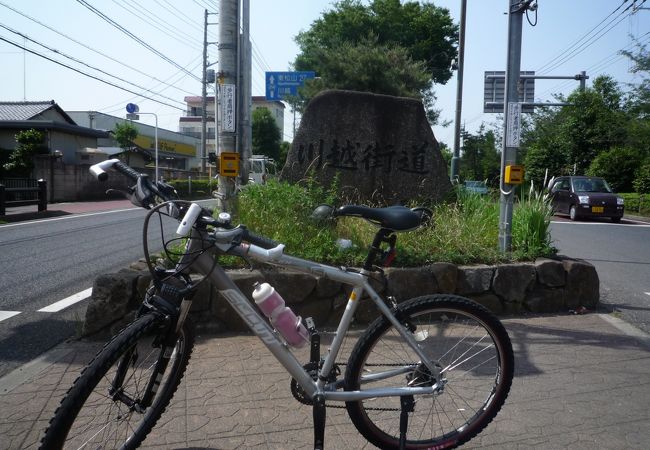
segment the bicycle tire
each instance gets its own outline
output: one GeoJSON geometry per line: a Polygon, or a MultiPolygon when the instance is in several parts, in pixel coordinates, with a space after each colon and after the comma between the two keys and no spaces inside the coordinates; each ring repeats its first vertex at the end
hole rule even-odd
{"type": "MultiPolygon", "coordinates": [[[[514,372],[514,359],[511,342],[505,329],[499,320],[484,307],[468,299],[453,295],[430,295],[409,300],[399,305],[397,316],[402,322],[410,325],[421,348],[440,364],[446,383],[442,391],[436,394],[416,396],[414,410],[409,415],[406,448],[453,448],[473,438],[490,423],[504,404],[510,388],[514,372]]],[[[387,319],[381,317],[374,321],[359,339],[350,355],[345,376],[345,390],[358,390],[366,387],[404,387],[409,381],[415,385],[432,386],[433,381],[429,371],[423,365],[407,374],[380,381],[361,383],[362,375],[371,372],[377,374],[383,366],[392,369],[405,364],[417,365],[419,359],[387,319]]],[[[382,449],[398,448],[400,440],[400,397],[378,397],[370,399],[345,403],[348,413],[355,427],[369,442],[382,449]]]]}
{"type": "Polygon", "coordinates": [[[161,354],[161,348],[156,342],[166,335],[167,325],[165,320],[160,314],[148,313],[134,321],[111,340],[104,347],[85,368],[64,397],[49,424],[41,443],[41,449],[82,448],[118,448],[127,449],[136,448],[153,428],[174,395],[188,365],[194,342],[193,328],[187,320],[175,339],[169,362],[160,381],[159,388],[150,406],[140,413],[118,399],[111,398],[110,390],[114,375],[119,367],[126,369],[120,391],[133,399],[139,399],[142,391],[146,387],[156,362],[161,354]],[[86,447],[87,443],[95,446],[86,447]]]}

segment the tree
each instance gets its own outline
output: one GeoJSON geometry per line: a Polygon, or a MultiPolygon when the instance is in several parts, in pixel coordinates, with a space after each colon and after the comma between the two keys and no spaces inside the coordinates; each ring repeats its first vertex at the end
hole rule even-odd
{"type": "Polygon", "coordinates": [[[486,131],[484,125],[481,125],[477,134],[464,133],[463,138],[463,145],[460,166],[460,174],[462,179],[469,180],[488,180],[489,184],[494,184],[498,181],[498,177],[500,173],[500,154],[497,149],[495,135],[492,130],[486,131]]]}
{"type": "Polygon", "coordinates": [[[133,141],[138,137],[138,131],[136,127],[132,124],[128,122],[124,122],[122,123],[116,123],[113,132],[113,136],[115,140],[122,149],[126,150],[130,150],[134,146],[133,141]]]}
{"type": "Polygon", "coordinates": [[[337,3],[319,19],[313,22],[309,30],[299,33],[296,40],[300,50],[293,65],[296,70],[314,70],[319,78],[304,95],[306,103],[318,90],[330,88],[353,89],[391,95],[403,95],[422,98],[429,113],[430,120],[438,118],[432,107],[435,98],[432,88],[433,83],[444,83],[451,78],[451,62],[455,57],[458,38],[457,26],[453,24],[448,10],[428,3],[394,0],[373,0],[366,6],[359,0],[342,0],[337,3]],[[362,56],[364,64],[360,64],[354,57],[362,56]],[[387,51],[392,52],[390,56],[380,54],[387,51]],[[408,67],[398,67],[405,62],[408,67]],[[408,72],[408,77],[399,78],[408,72]],[[347,78],[340,77],[344,72],[347,78]]]}
{"type": "Polygon", "coordinates": [[[252,114],[252,149],[254,154],[258,154],[265,155],[278,161],[280,157],[281,137],[281,133],[270,110],[266,108],[256,108],[252,114]]]}
{"type": "Polygon", "coordinates": [[[616,147],[598,154],[589,167],[587,174],[591,176],[598,176],[606,179],[614,191],[619,192],[631,192],[633,189],[633,183],[637,171],[643,160],[643,156],[639,154],[636,150],[629,148],[616,147]]]}
{"type": "Polygon", "coordinates": [[[642,194],[650,194],[650,160],[646,160],[646,161],[638,170],[635,179],[633,183],[634,189],[637,193],[642,194]]]}
{"type": "Polygon", "coordinates": [[[601,152],[617,146],[625,146],[627,138],[628,116],[622,106],[622,92],[615,81],[607,76],[599,76],[594,81],[593,86],[582,91],[576,90],[566,99],[559,95],[558,100],[566,101],[570,105],[559,108],[545,108],[533,115],[532,124],[523,137],[525,151],[533,151],[534,156],[526,164],[530,172],[529,162],[534,164],[551,163],[551,167],[532,166],[536,178],[543,169],[560,170],[564,173],[551,173],[555,176],[568,172],[584,175],[595,157],[601,152]],[[554,156],[550,153],[560,153],[554,156]]]}
{"type": "Polygon", "coordinates": [[[34,129],[29,129],[16,134],[15,139],[18,144],[9,158],[9,161],[4,165],[4,169],[9,175],[21,177],[29,177],[34,167],[33,158],[35,155],[49,153],[45,143],[45,133],[34,129]]]}

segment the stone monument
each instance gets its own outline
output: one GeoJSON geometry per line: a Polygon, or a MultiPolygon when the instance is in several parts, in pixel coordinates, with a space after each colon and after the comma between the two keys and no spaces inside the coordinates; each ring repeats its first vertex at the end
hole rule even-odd
{"type": "Polygon", "coordinates": [[[351,91],[330,90],[322,92],[312,99],[306,108],[281,175],[282,180],[297,182],[311,176],[328,188],[336,177],[343,202],[360,202],[376,205],[406,204],[410,200],[441,201],[451,189],[446,166],[426,116],[422,102],[414,99],[351,91]]]}

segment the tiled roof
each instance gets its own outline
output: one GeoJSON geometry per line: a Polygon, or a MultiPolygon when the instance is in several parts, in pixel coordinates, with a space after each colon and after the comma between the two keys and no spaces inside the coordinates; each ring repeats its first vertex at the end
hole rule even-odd
{"type": "Polygon", "coordinates": [[[29,120],[41,113],[51,108],[56,104],[53,100],[51,101],[16,102],[0,102],[0,120],[6,121],[29,120]]]}

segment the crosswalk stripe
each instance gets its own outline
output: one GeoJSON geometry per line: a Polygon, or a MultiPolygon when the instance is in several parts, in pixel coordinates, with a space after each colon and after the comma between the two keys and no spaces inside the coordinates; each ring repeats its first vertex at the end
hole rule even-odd
{"type": "Polygon", "coordinates": [[[17,311],[0,311],[0,322],[19,314],[21,313],[17,311]]]}
{"type": "Polygon", "coordinates": [[[43,308],[39,309],[38,312],[57,312],[70,306],[91,296],[92,288],[89,288],[85,290],[77,293],[43,308]]]}

